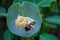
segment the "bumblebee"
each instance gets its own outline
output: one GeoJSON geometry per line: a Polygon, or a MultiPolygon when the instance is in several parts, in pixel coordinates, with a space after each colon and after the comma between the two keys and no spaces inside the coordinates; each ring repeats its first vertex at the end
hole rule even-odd
{"type": "Polygon", "coordinates": [[[17,19],[15,21],[16,25],[20,28],[23,28],[23,26],[25,30],[28,31],[34,28],[34,26],[35,20],[32,19],[28,17],[25,17],[18,15],[17,19]]]}

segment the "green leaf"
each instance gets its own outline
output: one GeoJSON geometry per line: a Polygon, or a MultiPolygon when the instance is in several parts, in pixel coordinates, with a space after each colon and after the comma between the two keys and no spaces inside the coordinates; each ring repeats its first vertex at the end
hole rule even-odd
{"type": "Polygon", "coordinates": [[[53,24],[49,24],[49,27],[53,29],[57,29],[58,26],[53,24]]]}
{"type": "Polygon", "coordinates": [[[51,23],[44,22],[44,26],[46,26],[53,29],[57,29],[58,26],[54,24],[49,24],[51,23]]]}
{"type": "Polygon", "coordinates": [[[6,13],[6,9],[4,7],[0,7],[0,13],[6,13]]]}
{"type": "Polygon", "coordinates": [[[18,2],[22,3],[24,0],[13,0],[14,3],[18,2]]]}
{"type": "Polygon", "coordinates": [[[57,40],[57,36],[56,38],[54,35],[46,33],[44,33],[40,35],[40,39],[38,40],[57,40]]]}
{"type": "Polygon", "coordinates": [[[7,16],[6,11],[7,10],[3,7],[0,7],[0,17],[5,16],[7,16]]]}
{"type": "Polygon", "coordinates": [[[53,10],[52,11],[56,13],[60,12],[59,11],[58,7],[57,2],[56,2],[53,10]]]}
{"type": "Polygon", "coordinates": [[[40,2],[36,5],[39,7],[50,7],[52,2],[57,0],[40,0],[40,2]]]}
{"type": "Polygon", "coordinates": [[[7,15],[6,13],[0,13],[0,17],[4,16],[8,16],[7,15]]]}
{"type": "Polygon", "coordinates": [[[28,1],[33,3],[36,4],[40,1],[38,0],[39,1],[35,0],[14,0],[12,1],[16,3],[17,2],[23,3],[21,2],[26,1],[28,1]]]}
{"type": "Polygon", "coordinates": [[[27,1],[31,2],[35,4],[39,7],[50,7],[52,2],[57,0],[14,0],[14,2],[18,2],[22,3],[23,1],[27,1]]]}
{"type": "Polygon", "coordinates": [[[6,32],[4,34],[4,40],[12,40],[14,36],[10,31],[11,30],[6,30],[6,32]]]}
{"type": "Polygon", "coordinates": [[[46,18],[45,19],[46,22],[52,23],[60,25],[60,16],[56,15],[46,18]]]}

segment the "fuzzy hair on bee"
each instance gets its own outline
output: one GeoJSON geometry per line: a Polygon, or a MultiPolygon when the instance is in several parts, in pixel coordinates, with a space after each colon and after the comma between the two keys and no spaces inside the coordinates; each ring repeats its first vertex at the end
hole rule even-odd
{"type": "Polygon", "coordinates": [[[33,27],[33,25],[35,22],[36,21],[28,17],[25,17],[18,15],[16,20],[15,21],[16,25],[21,29],[22,28],[27,26],[25,25],[31,25],[27,27],[28,29],[30,27],[31,30],[33,27]]]}

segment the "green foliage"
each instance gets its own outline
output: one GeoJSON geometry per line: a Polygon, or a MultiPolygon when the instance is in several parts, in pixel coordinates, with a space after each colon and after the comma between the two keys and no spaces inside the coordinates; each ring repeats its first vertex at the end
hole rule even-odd
{"type": "Polygon", "coordinates": [[[56,24],[52,24],[47,22],[45,22],[42,24],[46,27],[52,28],[53,29],[57,29],[58,26],[56,24]]]}
{"type": "Polygon", "coordinates": [[[55,8],[54,6],[53,12],[58,13],[59,11],[58,6],[55,2],[55,8]]]}
{"type": "Polygon", "coordinates": [[[22,3],[23,1],[27,1],[31,2],[35,4],[39,7],[50,7],[52,2],[57,1],[55,0],[14,0],[14,2],[18,2],[22,3]]]}
{"type": "Polygon", "coordinates": [[[6,13],[6,9],[4,7],[0,7],[0,13],[6,13]]]}
{"type": "Polygon", "coordinates": [[[9,29],[5,31],[7,32],[4,33],[4,40],[12,40],[14,36],[10,31],[9,29]]]}
{"type": "Polygon", "coordinates": [[[40,35],[40,39],[38,40],[57,40],[57,36],[56,38],[54,35],[46,33],[44,33],[40,35]]]}
{"type": "Polygon", "coordinates": [[[0,7],[0,17],[5,16],[6,16],[6,9],[4,7],[0,7]]]}
{"type": "Polygon", "coordinates": [[[25,0],[13,0],[13,3],[20,2],[21,3],[25,0]]]}
{"type": "Polygon", "coordinates": [[[38,4],[36,4],[40,7],[50,7],[53,1],[57,1],[55,0],[40,0],[38,4]]]}
{"type": "Polygon", "coordinates": [[[60,25],[60,16],[56,15],[46,18],[45,19],[46,22],[52,23],[60,25]]]}

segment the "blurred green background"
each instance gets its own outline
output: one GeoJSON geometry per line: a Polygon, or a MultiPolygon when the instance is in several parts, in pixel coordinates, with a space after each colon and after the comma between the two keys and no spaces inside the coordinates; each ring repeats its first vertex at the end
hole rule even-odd
{"type": "MultiPolygon", "coordinates": [[[[52,35],[56,36],[57,39],[60,40],[60,12],[59,11],[60,2],[59,3],[57,3],[57,0],[56,1],[55,0],[48,4],[47,2],[50,1],[50,0],[47,1],[46,0],[42,0],[42,1],[41,0],[35,0],[35,3],[37,5],[40,1],[42,2],[42,1],[46,1],[45,3],[47,4],[45,4],[43,3],[43,4],[41,4],[40,6],[38,6],[40,12],[43,20],[42,20],[42,26],[39,33],[37,33],[38,35],[34,37],[29,37],[29,38],[26,38],[26,37],[20,37],[20,36],[18,36],[11,33],[7,26],[7,23],[6,23],[6,17],[5,16],[0,16],[0,40],[52,40],[53,38],[51,35],[48,36],[48,34],[52,34],[52,35]],[[45,35],[43,34],[46,33],[45,35]],[[43,5],[45,5],[44,7],[43,5]],[[46,37],[44,38],[44,36],[46,37]],[[47,34],[47,33],[49,33],[47,34]],[[54,21],[55,20],[55,21],[54,21]],[[41,36],[40,36],[41,35],[41,36]],[[43,36],[43,37],[42,36],[43,36]],[[46,36],[47,36],[47,37],[46,36]],[[51,38],[50,38],[51,37],[51,38]]],[[[4,13],[7,14],[7,12],[10,6],[12,5],[13,3],[18,2],[22,3],[23,1],[29,1],[33,3],[34,2],[34,0],[0,0],[0,14],[3,14],[4,13]]]]}

